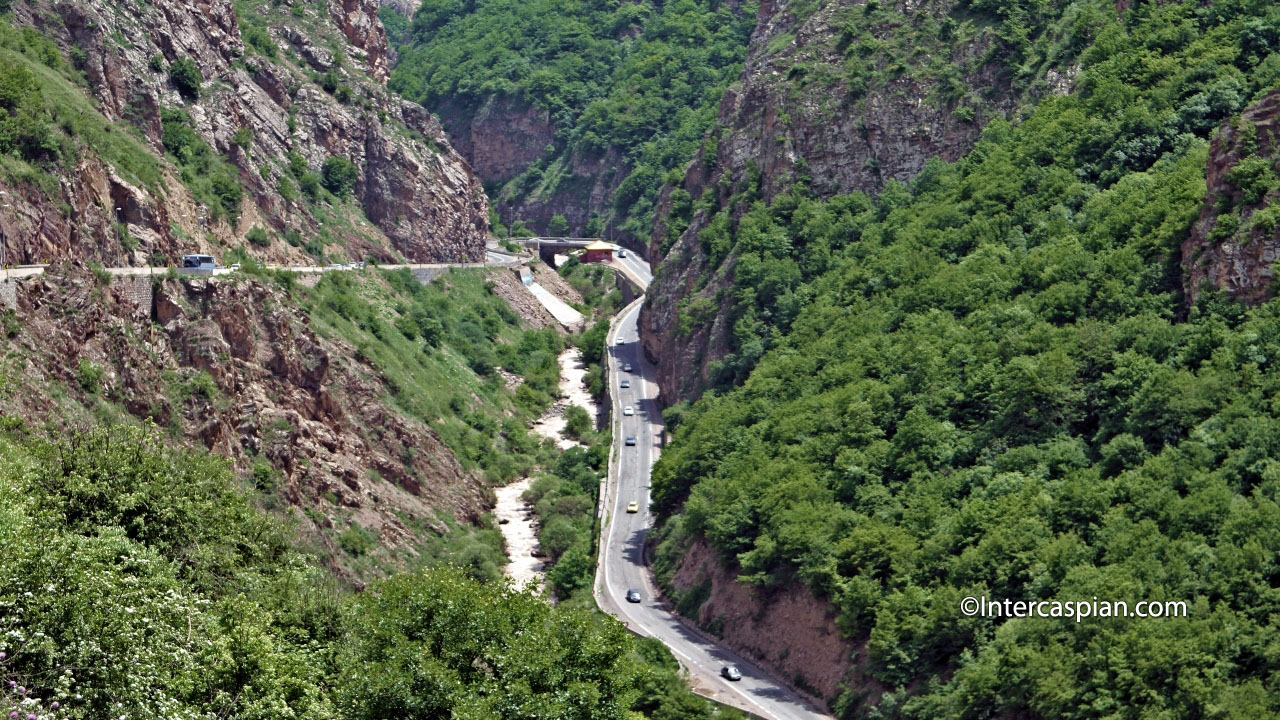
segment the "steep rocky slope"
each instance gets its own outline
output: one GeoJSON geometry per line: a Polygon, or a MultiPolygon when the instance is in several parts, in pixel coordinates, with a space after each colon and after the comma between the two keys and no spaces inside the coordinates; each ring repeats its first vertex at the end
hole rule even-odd
{"type": "Polygon", "coordinates": [[[1280,257],[1280,206],[1276,205],[1280,183],[1277,169],[1280,165],[1280,91],[1275,91],[1254,103],[1231,122],[1224,123],[1211,143],[1206,171],[1207,191],[1200,216],[1182,247],[1185,289],[1189,301],[1193,303],[1204,287],[1220,288],[1229,295],[1250,304],[1257,304],[1274,295],[1274,264],[1280,257]]]}
{"type": "Polygon", "coordinates": [[[346,342],[319,337],[287,293],[254,279],[179,280],[139,280],[105,285],[80,267],[62,266],[45,276],[20,283],[14,336],[7,341],[3,389],[5,414],[63,427],[74,426],[117,406],[137,418],[149,418],[179,438],[228,458],[242,474],[252,476],[260,489],[301,511],[296,518],[319,539],[356,522],[386,545],[412,555],[423,531],[445,532],[437,513],[467,522],[476,520],[485,508],[485,492],[476,475],[465,472],[434,430],[389,406],[385,379],[346,342]]]}
{"type": "Polygon", "coordinates": [[[667,589],[689,598],[683,608],[695,623],[713,632],[731,648],[763,662],[794,689],[821,706],[840,694],[843,683],[860,682],[877,694],[885,689],[862,678],[854,678],[849,671],[849,659],[855,657],[855,643],[841,636],[836,623],[837,611],[828,600],[816,598],[799,583],[771,592],[752,587],[737,581],[739,568],[725,566],[704,539],[698,539],[686,549],[676,572],[670,578],[667,589]]]}
{"type": "MultiPolygon", "coordinates": [[[[824,197],[858,191],[875,195],[890,181],[909,182],[932,157],[954,162],[967,152],[989,120],[1010,115],[1024,98],[1068,91],[1072,74],[1066,49],[1008,42],[997,18],[973,12],[960,0],[885,3],[844,0],[819,5],[801,0],[771,0],[761,4],[744,72],[721,99],[717,126],[676,186],[664,187],[648,251],[651,264],[659,269],[640,320],[645,348],[659,363],[659,379],[666,403],[695,398],[708,385],[707,366],[733,350],[733,305],[722,296],[732,281],[735,257],[711,258],[699,236],[718,211],[737,217],[756,200],[768,202],[789,189],[824,197]],[[720,310],[693,323],[693,331],[679,337],[681,306],[698,297],[710,299],[720,310]]],[[[1050,17],[1027,18],[1029,37],[1037,38],[1050,17]]]]}
{"type": "MultiPolygon", "coordinates": [[[[455,145],[482,181],[496,190],[495,204],[500,217],[520,220],[536,231],[550,233],[553,216],[565,217],[568,229],[562,232],[574,236],[603,234],[597,222],[588,227],[592,219],[612,215],[614,195],[632,169],[619,148],[611,146],[604,149],[573,147],[557,151],[557,127],[547,112],[518,97],[502,95],[489,97],[473,112],[444,105],[441,109],[441,119],[455,145]]],[[[624,239],[620,232],[611,236],[616,241],[624,239]]]]}
{"type": "Polygon", "coordinates": [[[74,255],[114,266],[167,261],[184,252],[206,251],[221,256],[237,250],[277,263],[352,257],[424,261],[473,260],[482,256],[488,209],[481,188],[430,113],[385,91],[389,52],[373,1],[351,0],[284,6],[252,2],[96,2],[12,4],[15,22],[51,37],[70,61],[72,83],[51,80],[44,85],[68,94],[80,118],[99,118],[115,144],[87,142],[71,163],[39,167],[53,178],[41,184],[11,173],[6,182],[12,205],[1,210],[8,262],[32,262],[74,255]],[[343,177],[345,168],[334,157],[353,163],[353,177],[343,177]],[[110,149],[122,143],[131,146],[127,156],[110,149]]]}

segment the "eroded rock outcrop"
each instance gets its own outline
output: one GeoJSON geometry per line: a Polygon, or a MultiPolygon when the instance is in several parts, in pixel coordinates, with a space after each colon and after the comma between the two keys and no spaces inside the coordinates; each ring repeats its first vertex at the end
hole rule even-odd
{"type": "Polygon", "coordinates": [[[8,258],[18,262],[73,256],[100,259],[107,265],[146,264],[151,257],[241,247],[269,262],[306,262],[307,254],[283,241],[290,230],[307,237],[326,232],[340,255],[420,262],[477,260],[482,258],[489,213],[482,188],[430,113],[385,91],[389,52],[374,0],[332,0],[323,12],[305,5],[299,18],[287,8],[263,3],[253,44],[244,41],[244,27],[231,0],[188,3],[176,0],[58,3],[40,1],[13,4],[16,23],[37,27],[77,58],[98,108],[107,119],[136,126],[152,152],[163,155],[161,112],[167,107],[185,110],[196,133],[235,167],[246,196],[239,213],[225,219],[191,197],[171,167],[163,182],[123,191],[132,206],[149,210],[118,217],[117,190],[101,190],[105,181],[119,186],[110,163],[91,158],[61,181],[59,201],[75,208],[74,218],[54,219],[38,207],[53,204],[37,188],[12,188],[22,202],[6,214],[8,258]],[[324,209],[298,195],[298,168],[290,168],[290,152],[302,157],[307,172],[318,172],[329,157],[347,158],[358,169],[352,193],[364,213],[339,205],[324,209]],[[189,58],[202,78],[198,99],[178,91],[169,69],[189,58]],[[136,243],[137,257],[120,257],[115,223],[125,223],[136,243]],[[245,233],[258,224],[272,233],[267,245],[245,243],[245,233]],[[347,41],[335,55],[324,34],[347,41]],[[350,231],[333,231],[335,215],[350,231]]]}
{"type": "MultiPolygon", "coordinates": [[[[521,98],[508,95],[494,95],[477,108],[441,107],[441,117],[452,142],[483,182],[498,188],[538,163],[547,163],[557,145],[556,136],[557,127],[548,112],[521,98]]],[[[546,192],[526,193],[527,188],[506,188],[494,198],[502,217],[521,219],[536,229],[546,229],[555,215],[565,216],[571,235],[582,236],[593,214],[608,215],[614,194],[631,169],[615,146],[602,149],[569,148],[559,162],[564,175],[546,192]]]]}
{"type": "Polygon", "coordinates": [[[459,151],[469,162],[473,170],[484,182],[503,183],[520,173],[529,165],[541,159],[546,153],[546,147],[555,141],[555,126],[546,110],[535,107],[523,99],[506,95],[492,96],[473,113],[457,108],[442,109],[442,114],[452,139],[459,151]]]}
{"type": "Polygon", "coordinates": [[[1216,288],[1243,302],[1257,304],[1273,295],[1274,265],[1280,257],[1280,171],[1280,91],[1273,91],[1244,110],[1237,120],[1223,124],[1211,142],[1206,171],[1206,195],[1200,215],[1182,246],[1184,288],[1189,302],[1193,303],[1204,287],[1216,288]]]}
{"type": "MultiPolygon", "coordinates": [[[[301,528],[332,548],[332,536],[319,531],[338,517],[358,523],[394,550],[413,554],[425,531],[445,532],[437,514],[452,515],[462,522],[475,522],[486,507],[488,491],[474,474],[465,471],[434,429],[392,408],[384,399],[390,394],[381,375],[348,344],[318,336],[287,294],[247,278],[187,279],[122,278],[105,286],[82,266],[62,265],[18,285],[18,304],[23,330],[10,340],[27,360],[25,372],[4,413],[62,427],[79,421],[39,389],[61,385],[91,392],[172,431],[177,438],[228,457],[242,475],[253,475],[267,493],[292,505],[301,528]],[[255,472],[255,458],[268,464],[270,473],[255,472]],[[95,385],[89,386],[85,368],[94,368],[95,385]]],[[[357,574],[338,566],[349,579],[357,574]]]]}
{"type": "Polygon", "coordinates": [[[365,65],[370,76],[380,83],[385,83],[389,76],[389,53],[386,33],[377,15],[378,2],[369,0],[329,0],[329,8],[330,16],[351,45],[363,52],[363,57],[359,58],[365,65]]]}

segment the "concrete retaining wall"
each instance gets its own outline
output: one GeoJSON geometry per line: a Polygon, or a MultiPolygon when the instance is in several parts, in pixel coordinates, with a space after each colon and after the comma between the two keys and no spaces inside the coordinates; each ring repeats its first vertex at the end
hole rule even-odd
{"type": "Polygon", "coordinates": [[[412,271],[416,279],[423,284],[428,284],[437,278],[449,272],[451,268],[443,267],[436,267],[434,268],[424,268],[416,269],[412,271]]]}
{"type": "MultiPolygon", "coordinates": [[[[154,279],[167,277],[167,270],[157,269],[155,275],[145,274],[112,275],[111,288],[137,306],[141,311],[149,313],[152,303],[154,279]]],[[[0,308],[17,309],[17,301],[19,284],[28,278],[38,276],[42,271],[31,273],[25,273],[15,277],[0,277],[0,308]]],[[[447,266],[417,267],[412,270],[416,279],[423,284],[428,284],[437,278],[450,272],[451,268],[447,266]]],[[[299,272],[296,279],[298,284],[307,287],[315,287],[323,276],[321,272],[299,272]]],[[[10,272],[22,273],[21,269],[10,272]]]]}
{"type": "Polygon", "coordinates": [[[17,309],[17,280],[11,279],[0,279],[0,309],[17,309]]]}
{"type": "Polygon", "coordinates": [[[139,313],[149,315],[151,311],[153,299],[153,278],[146,276],[117,276],[112,279],[111,288],[123,299],[130,302],[138,308],[139,313]]]}

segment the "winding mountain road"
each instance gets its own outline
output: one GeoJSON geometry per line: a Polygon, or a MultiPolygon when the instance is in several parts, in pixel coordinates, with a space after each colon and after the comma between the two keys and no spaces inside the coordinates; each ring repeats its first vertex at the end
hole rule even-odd
{"type": "MultiPolygon", "coordinates": [[[[644,558],[644,542],[651,523],[649,512],[649,479],[652,466],[658,457],[664,433],[656,382],[656,367],[646,359],[639,342],[638,321],[643,294],[616,318],[607,339],[614,442],[601,504],[602,522],[600,554],[594,594],[601,608],[623,621],[635,633],[659,639],[670,649],[687,672],[692,688],[699,694],[770,720],[830,720],[757,666],[681,621],[661,601],[644,558]],[[719,677],[721,667],[736,664],[743,676],[734,683],[719,677]],[[628,589],[640,590],[641,602],[632,604],[624,599],[628,589]],[[635,500],[639,511],[626,513],[626,505],[635,500]],[[635,436],[635,445],[625,445],[626,436],[635,436]],[[623,407],[631,406],[635,414],[623,415],[623,407]],[[625,378],[631,387],[621,388],[619,384],[625,378]]],[[[448,268],[512,267],[527,260],[523,257],[490,250],[486,251],[486,262],[425,264],[379,265],[383,269],[429,270],[448,268]]],[[[631,279],[643,292],[654,277],[647,263],[632,252],[614,259],[610,265],[631,279]]],[[[170,268],[125,267],[106,269],[112,276],[165,275],[170,268]]],[[[43,274],[43,265],[0,269],[0,279],[9,280],[43,274]]],[[[271,266],[301,274],[321,273],[351,269],[347,266],[271,266]]],[[[221,275],[235,271],[220,267],[210,274],[221,275]]]]}
{"type": "MultiPolygon", "coordinates": [[[[650,469],[659,456],[664,431],[656,382],[656,367],[647,360],[639,343],[638,318],[643,296],[621,312],[607,338],[614,439],[610,466],[602,501],[602,534],[595,592],[599,607],[625,622],[634,633],[662,640],[686,669],[694,692],[769,720],[808,720],[829,719],[752,663],[685,624],[661,602],[644,558],[644,543],[651,521],[648,510],[650,469]],[[735,663],[742,672],[742,680],[733,683],[718,676],[721,667],[735,663]],[[628,589],[640,590],[641,603],[627,603],[625,596],[628,589]],[[625,508],[630,501],[638,502],[639,512],[628,513],[625,508]],[[637,438],[634,446],[625,445],[627,435],[637,438]],[[623,407],[632,406],[634,415],[623,415],[623,407]],[[629,389],[618,386],[622,379],[629,380],[629,389]],[[629,363],[631,372],[622,368],[629,363]]],[[[629,253],[627,258],[616,258],[612,263],[646,288],[652,276],[647,263],[629,253]]]]}

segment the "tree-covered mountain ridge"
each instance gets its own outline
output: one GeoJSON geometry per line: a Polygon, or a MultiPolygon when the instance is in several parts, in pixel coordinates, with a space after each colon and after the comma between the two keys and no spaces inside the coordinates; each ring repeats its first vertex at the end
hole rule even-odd
{"type": "Polygon", "coordinates": [[[400,58],[392,74],[391,88],[438,111],[452,140],[485,183],[503,220],[515,230],[554,235],[604,235],[639,246],[649,234],[649,220],[666,174],[688,162],[715,121],[715,107],[724,88],[738,73],[756,15],[756,0],[676,0],[672,2],[589,0],[580,2],[427,0],[408,18],[389,6],[381,12],[400,58]]]}
{"type": "MultiPolygon", "coordinates": [[[[724,622],[683,597],[706,592],[702,578],[680,575],[684,549],[705,541],[764,601],[802,585],[830,604],[841,633],[854,644],[844,688],[827,699],[840,717],[1221,718],[1271,717],[1280,712],[1280,657],[1276,654],[1280,492],[1275,469],[1280,429],[1275,402],[1280,309],[1269,286],[1278,235],[1269,215],[1278,188],[1273,128],[1280,73],[1280,11],[1270,2],[973,3],[1005,17],[1052,8],[1070,22],[1078,65],[1067,94],[1043,97],[1021,117],[989,122],[971,151],[955,162],[930,161],[906,183],[888,179],[876,193],[821,195],[803,181],[769,197],[756,186],[693,200],[703,228],[689,242],[720,271],[695,279],[706,288],[680,303],[676,338],[699,332],[728,305],[727,352],[707,365],[710,393],[666,411],[675,436],[653,473],[654,504],[663,516],[656,568],[677,601],[709,629],[724,622]],[[1190,617],[1158,620],[1000,620],[962,616],[958,601],[970,595],[1016,599],[1186,600],[1190,617]]],[[[681,272],[688,265],[677,244],[656,275],[681,272]]]]}
{"type": "Polygon", "coordinates": [[[1079,69],[1078,56],[1093,29],[1114,15],[1108,6],[1068,2],[1000,3],[939,0],[888,3],[851,0],[843,2],[773,2],[762,5],[743,72],[721,99],[716,128],[702,145],[697,158],[661,190],[648,248],[652,265],[674,256],[649,293],[642,325],[644,341],[652,353],[679,340],[680,352],[661,354],[659,382],[671,402],[688,399],[721,382],[709,366],[722,361],[733,372],[750,366],[752,354],[763,348],[735,336],[733,328],[739,309],[715,299],[726,287],[737,256],[721,243],[712,249],[700,239],[725,208],[732,223],[756,200],[769,200],[796,187],[820,197],[859,191],[875,196],[890,181],[908,182],[933,158],[952,162],[966,155],[990,120],[1020,117],[1041,98],[1068,92],[1079,69]],[[688,303],[698,303],[699,323],[682,319],[688,303]],[[712,316],[706,308],[707,300],[720,309],[712,316]]]}

